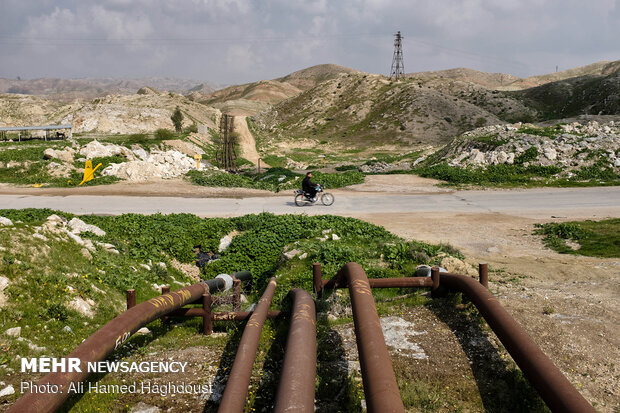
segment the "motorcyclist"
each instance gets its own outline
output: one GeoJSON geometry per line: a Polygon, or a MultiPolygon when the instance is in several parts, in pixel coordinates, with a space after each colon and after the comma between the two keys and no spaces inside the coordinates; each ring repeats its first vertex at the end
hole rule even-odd
{"type": "Polygon", "coordinates": [[[316,201],[317,185],[317,184],[311,182],[312,174],[312,172],[307,172],[305,177],[302,181],[302,190],[307,194],[310,199],[311,197],[313,201],[316,201]]]}

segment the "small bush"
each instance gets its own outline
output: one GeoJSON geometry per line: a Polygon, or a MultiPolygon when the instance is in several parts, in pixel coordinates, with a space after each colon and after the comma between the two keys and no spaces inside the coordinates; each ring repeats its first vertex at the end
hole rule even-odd
{"type": "Polygon", "coordinates": [[[183,130],[186,133],[196,133],[198,132],[198,128],[196,123],[193,123],[193,124],[187,127],[183,130]]]}
{"type": "Polygon", "coordinates": [[[161,128],[156,130],[154,134],[155,138],[163,140],[172,139],[176,137],[175,133],[167,129],[161,128]]]}
{"type": "Polygon", "coordinates": [[[336,171],[343,171],[358,170],[358,166],[354,165],[343,165],[335,168],[336,171]]]}
{"type": "Polygon", "coordinates": [[[175,128],[176,132],[181,132],[182,130],[182,120],[183,122],[184,117],[179,107],[177,106],[174,111],[172,117],[171,115],[171,119],[175,128]]]}
{"type": "Polygon", "coordinates": [[[516,157],[515,156],[514,164],[517,165],[523,165],[524,163],[533,161],[537,159],[539,155],[538,149],[536,147],[532,146],[524,151],[524,152],[516,157]]]}

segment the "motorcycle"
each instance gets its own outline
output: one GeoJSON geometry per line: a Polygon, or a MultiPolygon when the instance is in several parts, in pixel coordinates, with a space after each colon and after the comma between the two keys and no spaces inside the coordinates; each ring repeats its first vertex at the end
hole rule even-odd
{"type": "Polygon", "coordinates": [[[308,204],[314,204],[320,199],[321,203],[326,206],[331,206],[334,202],[334,196],[330,193],[324,192],[324,187],[321,185],[317,185],[316,190],[317,190],[316,194],[314,198],[311,197],[306,193],[302,190],[298,190],[294,191],[295,198],[294,198],[296,206],[302,206],[308,204]]]}

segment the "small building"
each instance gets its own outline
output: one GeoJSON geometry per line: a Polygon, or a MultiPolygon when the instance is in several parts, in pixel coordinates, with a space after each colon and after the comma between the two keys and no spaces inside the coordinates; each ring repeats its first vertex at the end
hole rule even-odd
{"type": "Polygon", "coordinates": [[[18,141],[34,138],[32,131],[42,131],[45,133],[42,137],[46,140],[63,139],[72,138],[72,127],[71,123],[66,125],[33,126],[7,127],[0,127],[0,140],[7,140],[7,132],[18,132],[18,141]]]}

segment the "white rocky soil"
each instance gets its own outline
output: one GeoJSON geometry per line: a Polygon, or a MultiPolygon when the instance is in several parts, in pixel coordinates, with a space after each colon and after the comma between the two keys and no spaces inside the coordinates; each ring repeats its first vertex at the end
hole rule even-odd
{"type": "Polygon", "coordinates": [[[601,159],[608,166],[620,171],[620,125],[612,121],[605,125],[601,125],[594,121],[584,125],[576,122],[560,126],[563,131],[554,138],[518,132],[520,128],[524,126],[534,128],[534,125],[498,125],[480,128],[465,133],[450,144],[450,148],[444,159],[448,161],[451,166],[483,166],[499,164],[514,164],[515,158],[530,148],[535,147],[538,154],[535,159],[524,165],[551,166],[561,167],[570,177],[570,170],[578,169],[592,165],[601,159]],[[483,147],[488,138],[487,149],[483,147]],[[492,140],[487,137],[495,135],[492,140]],[[493,142],[502,144],[496,146],[493,142]],[[478,139],[485,138],[485,142],[478,139]]]}
{"type": "MultiPolygon", "coordinates": [[[[174,149],[162,150],[151,148],[150,152],[138,145],[134,145],[130,148],[119,145],[101,142],[94,140],[83,146],[76,149],[70,148],[62,150],[46,149],[45,158],[61,161],[63,163],[53,162],[48,165],[51,174],[61,174],[58,176],[68,176],[73,167],[68,163],[73,161],[73,157],[78,154],[83,156],[82,160],[120,155],[126,158],[127,162],[115,163],[111,164],[101,171],[102,176],[112,176],[131,181],[145,181],[155,178],[174,178],[180,176],[197,167],[196,159],[174,149]]],[[[212,167],[208,163],[203,161],[200,165],[201,170],[212,167]]]]}

